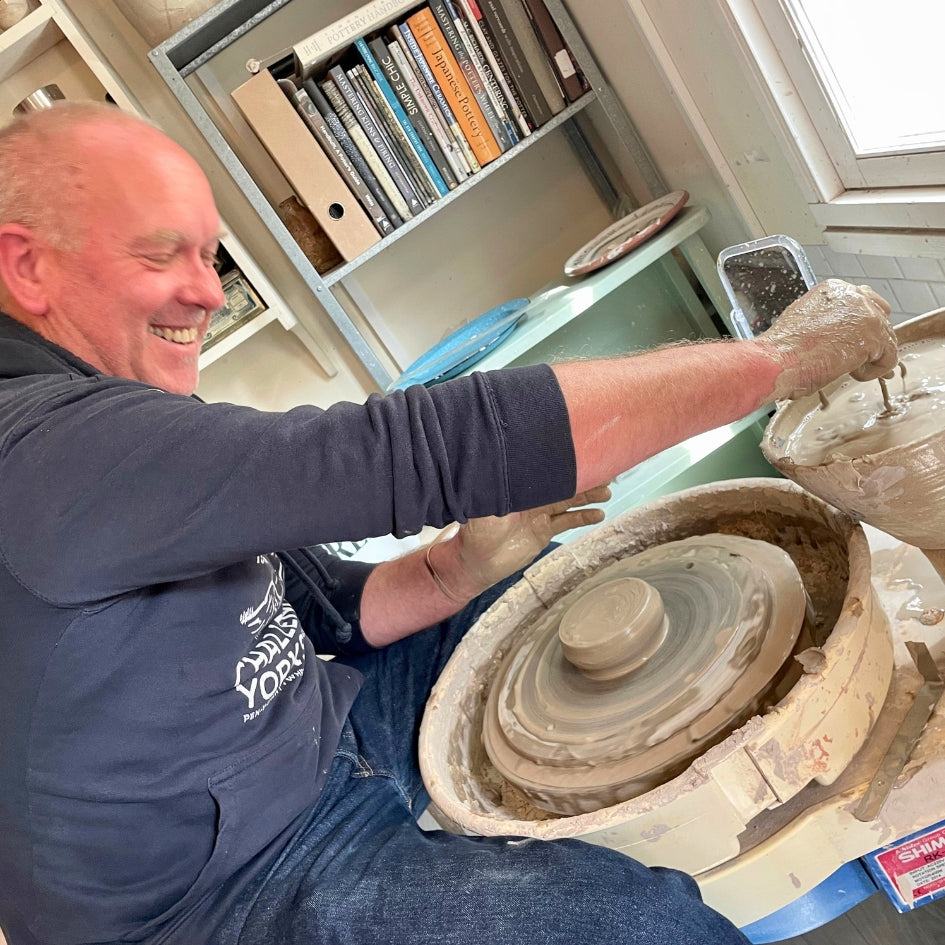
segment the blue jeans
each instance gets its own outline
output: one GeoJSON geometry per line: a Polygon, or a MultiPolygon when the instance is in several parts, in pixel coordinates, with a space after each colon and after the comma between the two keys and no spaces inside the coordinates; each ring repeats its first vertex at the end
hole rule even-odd
{"type": "Polygon", "coordinates": [[[417,733],[428,693],[461,636],[513,579],[494,588],[451,619],[378,652],[346,661],[365,674],[365,681],[344,728],[327,783],[314,809],[264,883],[257,888],[237,945],[508,945],[568,945],[622,943],[641,945],[744,943],[748,941],[730,922],[702,904],[695,881],[675,870],[649,868],[616,851],[572,839],[545,841],[508,837],[471,837],[419,829],[416,819],[429,801],[418,770],[417,733]]]}

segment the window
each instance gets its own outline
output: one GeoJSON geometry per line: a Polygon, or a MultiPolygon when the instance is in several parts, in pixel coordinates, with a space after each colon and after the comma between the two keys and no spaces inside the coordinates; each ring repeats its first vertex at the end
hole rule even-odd
{"type": "Polygon", "coordinates": [[[730,0],[724,0],[768,90],[788,137],[808,170],[817,196],[811,202],[821,223],[828,225],[904,227],[942,226],[940,209],[928,210],[945,202],[945,91],[941,67],[941,38],[945,31],[945,4],[923,0],[730,0]],[[863,209],[870,203],[877,212],[868,222],[863,209]],[[907,208],[924,207],[917,215],[907,208]]]}

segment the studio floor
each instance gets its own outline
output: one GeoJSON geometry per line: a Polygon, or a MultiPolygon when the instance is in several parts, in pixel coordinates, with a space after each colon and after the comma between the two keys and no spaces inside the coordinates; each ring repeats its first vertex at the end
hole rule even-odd
{"type": "Polygon", "coordinates": [[[945,899],[940,899],[906,914],[899,914],[884,894],[877,893],[829,923],[802,935],[785,940],[781,945],[945,945],[945,899]]]}

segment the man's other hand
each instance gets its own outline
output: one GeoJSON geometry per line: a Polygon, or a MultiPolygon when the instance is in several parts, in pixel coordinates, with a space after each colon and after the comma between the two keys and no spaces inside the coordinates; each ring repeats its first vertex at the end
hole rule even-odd
{"type": "Polygon", "coordinates": [[[861,381],[871,380],[888,374],[898,363],[898,350],[895,336],[888,318],[891,306],[869,286],[854,286],[839,279],[830,279],[816,286],[788,307],[758,339],[783,367],[776,384],[773,399],[798,398],[815,392],[833,380],[847,373],[861,381]]]}

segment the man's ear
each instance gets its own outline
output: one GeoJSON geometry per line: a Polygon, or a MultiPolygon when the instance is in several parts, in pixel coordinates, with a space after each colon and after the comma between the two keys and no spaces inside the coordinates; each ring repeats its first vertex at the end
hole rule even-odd
{"type": "Polygon", "coordinates": [[[49,251],[47,246],[41,243],[31,229],[19,224],[9,223],[0,226],[0,280],[14,303],[20,307],[25,314],[40,317],[46,314],[48,307],[48,298],[42,275],[44,268],[42,256],[49,251]]]}

